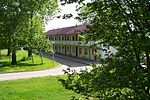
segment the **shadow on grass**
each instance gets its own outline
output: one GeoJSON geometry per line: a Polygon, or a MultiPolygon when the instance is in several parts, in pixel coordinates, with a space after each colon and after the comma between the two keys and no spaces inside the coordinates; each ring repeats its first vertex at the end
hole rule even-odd
{"type": "Polygon", "coordinates": [[[9,66],[10,65],[9,62],[3,61],[4,62],[0,62],[0,68],[4,67],[5,66],[9,66]]]}
{"type": "Polygon", "coordinates": [[[16,67],[29,66],[33,66],[41,65],[43,64],[38,64],[30,63],[32,64],[26,63],[18,63],[15,65],[11,65],[7,62],[0,62],[0,68],[5,67],[16,67]]]}
{"type": "MultiPolygon", "coordinates": [[[[32,67],[35,67],[39,65],[43,65],[41,64],[27,63],[20,62],[19,64],[19,62],[15,65],[10,65],[9,62],[0,62],[0,72],[7,72],[7,70],[12,69],[16,69],[14,68],[21,69],[23,66],[23,70],[25,67],[28,68],[30,67],[32,70],[32,67]]],[[[19,70],[18,69],[18,71],[19,71],[19,70]]]]}
{"type": "Polygon", "coordinates": [[[43,64],[38,64],[30,63],[32,64],[26,63],[19,63],[16,65],[14,66],[21,66],[19,67],[24,66],[34,66],[41,65],[43,64]]]}
{"type": "Polygon", "coordinates": [[[10,57],[6,55],[2,55],[1,54],[0,59],[6,58],[10,57]]]}

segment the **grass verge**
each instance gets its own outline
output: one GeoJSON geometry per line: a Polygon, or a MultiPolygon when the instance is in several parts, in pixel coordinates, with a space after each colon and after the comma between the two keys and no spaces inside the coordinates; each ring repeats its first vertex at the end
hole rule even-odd
{"type": "Polygon", "coordinates": [[[72,96],[76,96],[78,98],[80,95],[73,92],[73,91],[65,89],[58,80],[58,78],[56,77],[50,76],[48,77],[43,77],[28,79],[17,80],[9,81],[4,81],[0,82],[0,100],[70,100],[72,96]]]}
{"type": "Polygon", "coordinates": [[[27,53],[27,52],[23,50],[17,51],[17,65],[10,65],[11,60],[7,55],[6,57],[7,53],[7,50],[2,50],[2,53],[0,59],[0,73],[11,72],[18,72],[27,71],[42,70],[51,68],[59,65],[60,64],[55,61],[53,61],[43,57],[43,59],[44,63],[42,65],[41,60],[40,56],[33,54],[34,62],[34,64],[31,59],[27,59],[28,54],[27,53]]]}

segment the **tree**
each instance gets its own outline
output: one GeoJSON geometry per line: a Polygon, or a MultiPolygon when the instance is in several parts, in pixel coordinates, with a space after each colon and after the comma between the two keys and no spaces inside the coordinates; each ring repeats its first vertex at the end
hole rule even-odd
{"type": "MultiPolygon", "coordinates": [[[[41,51],[43,50],[47,51],[48,48],[49,51],[52,50],[50,41],[47,40],[45,34],[43,27],[44,27],[39,17],[38,16],[34,16],[32,19],[32,34],[23,34],[27,36],[23,36],[23,39],[20,40],[25,40],[24,43],[24,45],[25,43],[24,48],[30,48],[31,52],[33,50],[38,52],[40,54],[41,58],[41,63],[43,63],[42,58],[41,51]]],[[[34,62],[32,55],[31,55],[33,62],[34,62]]]]}
{"type": "MultiPolygon", "coordinates": [[[[16,58],[16,50],[22,45],[23,39],[22,42],[19,41],[22,36],[24,36],[21,34],[32,34],[32,32],[31,30],[33,27],[36,28],[34,25],[32,28],[32,19],[34,16],[38,16],[40,19],[41,24],[43,24],[53,15],[55,10],[57,6],[57,1],[53,0],[42,0],[38,1],[32,0],[1,0],[0,3],[0,15],[2,15],[0,19],[2,24],[0,24],[1,29],[0,32],[3,32],[3,34],[8,34],[3,36],[6,40],[8,44],[7,45],[5,44],[12,53],[12,63],[13,65],[17,63],[16,58]],[[8,39],[7,37],[8,35],[8,39]],[[29,24],[26,24],[27,23],[29,24]],[[25,26],[26,25],[28,26],[25,26]]],[[[25,35],[28,36],[30,35],[25,35]]],[[[31,37],[31,35],[29,36],[31,37]]],[[[31,38],[29,39],[31,40],[31,38]]],[[[30,42],[29,40],[28,42],[30,42]]]]}
{"type": "MultiPolygon", "coordinates": [[[[115,55],[111,54],[105,59],[100,59],[101,65],[102,66],[96,67],[89,73],[86,71],[80,74],[73,73],[68,75],[68,79],[62,81],[67,88],[72,89],[85,95],[92,96],[102,99],[144,99],[148,100],[150,98],[149,94],[150,94],[150,54],[150,27],[149,29],[150,23],[150,14],[149,10],[150,2],[147,0],[107,0],[94,0],[94,1],[83,5],[83,7],[81,7],[81,11],[78,18],[79,20],[84,22],[88,25],[85,37],[86,37],[87,41],[95,39],[99,41],[98,43],[108,47],[111,46],[115,47],[119,51],[115,55]],[[144,60],[146,64],[145,68],[142,64],[144,60]],[[143,54],[147,55],[144,59],[143,54]]],[[[77,0],[66,0],[67,3],[69,3],[77,0]]]]}

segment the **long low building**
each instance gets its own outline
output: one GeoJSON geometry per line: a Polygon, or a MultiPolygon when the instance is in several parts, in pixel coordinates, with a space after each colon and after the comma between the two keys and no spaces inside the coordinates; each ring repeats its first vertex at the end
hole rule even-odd
{"type": "MultiPolygon", "coordinates": [[[[92,41],[90,41],[87,43],[86,41],[82,41],[80,37],[80,33],[85,31],[86,29],[85,25],[78,25],[76,26],[68,27],[56,29],[51,30],[47,31],[46,35],[53,44],[53,46],[55,53],[63,54],[65,55],[72,56],[76,56],[76,57],[88,59],[93,60],[98,60],[98,57],[101,56],[103,58],[105,58],[105,52],[101,51],[103,50],[98,49],[98,46],[93,47],[95,46],[92,45],[96,42],[92,41]]],[[[116,50],[114,48],[110,47],[110,51],[112,52],[116,52],[116,50]]]]}

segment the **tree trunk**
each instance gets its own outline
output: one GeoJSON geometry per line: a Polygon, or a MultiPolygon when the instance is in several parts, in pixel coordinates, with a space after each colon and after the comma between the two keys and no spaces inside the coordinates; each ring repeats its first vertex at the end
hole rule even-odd
{"type": "Polygon", "coordinates": [[[14,50],[12,50],[12,60],[11,64],[14,65],[18,64],[17,63],[16,58],[16,51],[14,50]]]}
{"type": "Polygon", "coordinates": [[[148,83],[147,81],[148,84],[146,88],[145,89],[145,93],[147,93],[147,95],[150,95],[149,91],[150,93],[150,83],[149,85],[150,81],[150,75],[149,77],[150,73],[150,59],[149,52],[150,54],[149,49],[150,48],[146,48],[145,50],[146,58],[147,72],[146,70],[148,77],[147,75],[148,79],[148,83]]]}
{"type": "Polygon", "coordinates": [[[140,63],[140,49],[138,48],[133,47],[134,49],[134,51],[137,63],[138,67],[137,65],[136,70],[137,72],[138,68],[142,68],[141,64],[140,63]]]}
{"type": "Polygon", "coordinates": [[[42,54],[39,50],[41,60],[41,64],[43,64],[42,54]]]}
{"type": "Polygon", "coordinates": [[[32,57],[32,49],[28,49],[28,58],[32,57]]]}
{"type": "Polygon", "coordinates": [[[34,59],[32,54],[31,59],[32,57],[32,63],[34,63],[34,59]]]}
{"type": "Polygon", "coordinates": [[[10,56],[11,50],[9,46],[7,53],[7,56],[10,56]]]}
{"type": "Polygon", "coordinates": [[[0,59],[1,57],[1,48],[0,50],[0,59]]]}
{"type": "Polygon", "coordinates": [[[1,56],[1,48],[0,50],[0,58],[1,56]]]}

